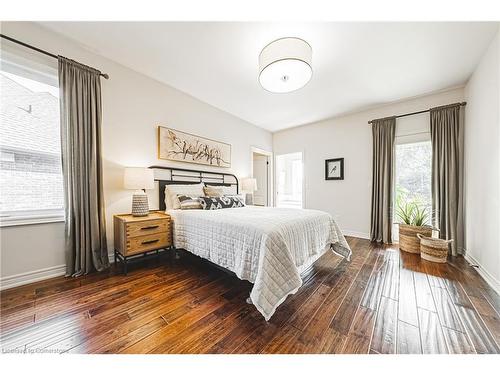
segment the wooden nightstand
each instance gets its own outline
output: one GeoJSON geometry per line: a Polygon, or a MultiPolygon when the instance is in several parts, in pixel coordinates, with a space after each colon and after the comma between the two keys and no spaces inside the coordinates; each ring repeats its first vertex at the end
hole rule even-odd
{"type": "Polygon", "coordinates": [[[162,212],[151,212],[148,216],[140,217],[135,217],[130,214],[126,214],[114,215],[114,249],[115,265],[118,259],[124,264],[124,273],[127,274],[127,263],[129,259],[138,255],[154,252],[158,255],[160,249],[171,248],[172,244],[171,219],[170,216],[162,212]]]}

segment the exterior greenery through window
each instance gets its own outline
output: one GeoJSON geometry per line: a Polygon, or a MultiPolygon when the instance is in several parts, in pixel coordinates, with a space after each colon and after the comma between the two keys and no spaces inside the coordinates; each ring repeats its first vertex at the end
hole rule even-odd
{"type": "MultiPolygon", "coordinates": [[[[395,186],[394,223],[401,223],[401,218],[396,213],[398,206],[404,206],[405,203],[414,203],[418,206],[420,210],[427,210],[427,220],[422,224],[429,224],[430,214],[432,208],[431,193],[431,154],[432,150],[430,141],[401,144],[397,144],[396,149],[395,186]]],[[[393,232],[397,234],[397,229],[393,232]]]]}

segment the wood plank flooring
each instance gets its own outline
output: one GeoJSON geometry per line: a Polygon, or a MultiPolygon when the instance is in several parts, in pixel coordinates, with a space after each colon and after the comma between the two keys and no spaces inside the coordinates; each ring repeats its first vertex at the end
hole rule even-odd
{"type": "Polygon", "coordinates": [[[500,298],[461,257],[450,259],[448,264],[441,265],[423,261],[417,256],[400,252],[396,246],[381,246],[362,239],[347,238],[354,254],[350,263],[329,252],[303,273],[303,286],[280,306],[269,322],[265,321],[252,305],[245,304],[251,285],[185,252],[179,259],[146,260],[131,267],[128,276],[121,275],[119,268],[75,279],[60,277],[1,292],[0,327],[1,351],[68,353],[370,353],[500,353],[500,298]]]}

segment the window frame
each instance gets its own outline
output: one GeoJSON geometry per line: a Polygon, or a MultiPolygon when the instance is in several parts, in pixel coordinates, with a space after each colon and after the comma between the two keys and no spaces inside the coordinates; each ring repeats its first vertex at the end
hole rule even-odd
{"type": "Polygon", "coordinates": [[[399,145],[408,144],[412,144],[426,142],[431,141],[431,136],[430,132],[418,132],[420,133],[416,133],[404,135],[400,135],[395,137],[395,146],[399,145]]]}
{"type": "Polygon", "coordinates": [[[28,225],[48,223],[63,222],[65,221],[65,216],[64,209],[58,209],[48,210],[34,210],[12,211],[4,211],[0,213],[0,227],[7,227],[21,225],[28,225]]]}
{"type": "MultiPolygon", "coordinates": [[[[0,61],[2,71],[40,82],[53,87],[57,87],[58,78],[57,66],[45,61],[37,61],[37,59],[29,55],[13,52],[9,50],[4,50],[3,45],[1,50],[2,54],[0,61]]],[[[0,228],[5,227],[63,222],[65,221],[65,209],[63,202],[63,207],[52,209],[38,209],[7,211],[0,211],[0,228]]]]}

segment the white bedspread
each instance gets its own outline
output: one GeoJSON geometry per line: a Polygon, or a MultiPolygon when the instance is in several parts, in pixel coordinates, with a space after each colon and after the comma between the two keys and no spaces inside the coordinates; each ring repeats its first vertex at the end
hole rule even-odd
{"type": "Polygon", "coordinates": [[[289,294],[295,293],[302,284],[300,273],[303,268],[311,264],[330,248],[338,254],[350,259],[351,251],[344,237],[332,217],[327,213],[315,210],[257,207],[249,207],[212,210],[168,210],[174,222],[173,228],[174,244],[176,248],[181,248],[232,271],[241,279],[248,280],[254,284],[250,296],[252,302],[265,319],[269,320],[277,308],[289,294]]]}

